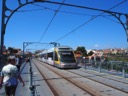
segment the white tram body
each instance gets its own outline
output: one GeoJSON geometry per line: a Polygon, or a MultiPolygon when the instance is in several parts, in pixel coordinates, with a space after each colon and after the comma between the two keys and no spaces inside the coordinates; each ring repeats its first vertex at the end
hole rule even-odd
{"type": "Polygon", "coordinates": [[[77,64],[76,59],[74,55],[74,52],[72,48],[68,46],[59,46],[52,48],[48,50],[43,51],[41,54],[42,61],[51,65],[55,66],[59,68],[77,68],[77,64]]]}

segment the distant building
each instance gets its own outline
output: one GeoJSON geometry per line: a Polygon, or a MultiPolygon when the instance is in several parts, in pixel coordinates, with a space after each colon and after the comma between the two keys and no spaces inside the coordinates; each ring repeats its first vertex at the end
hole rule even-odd
{"type": "Polygon", "coordinates": [[[121,48],[117,48],[113,49],[109,48],[111,49],[104,49],[100,50],[102,49],[98,50],[94,50],[92,51],[96,54],[101,54],[105,55],[110,54],[121,54],[126,53],[126,49],[121,48]]]}
{"type": "Polygon", "coordinates": [[[75,57],[77,58],[82,57],[82,53],[80,51],[76,51],[78,52],[75,52],[75,57]]]}

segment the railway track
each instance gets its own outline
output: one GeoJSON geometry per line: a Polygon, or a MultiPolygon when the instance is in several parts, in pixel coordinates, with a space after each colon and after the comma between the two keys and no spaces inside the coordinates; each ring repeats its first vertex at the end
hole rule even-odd
{"type": "Polygon", "coordinates": [[[79,69],[77,72],[73,71],[75,72],[71,71],[68,71],[74,74],[80,75],[81,76],[85,78],[87,78],[98,83],[103,84],[106,86],[110,87],[123,92],[127,94],[128,94],[128,88],[127,85],[128,87],[128,82],[122,81],[115,79],[111,79],[113,78],[106,77],[102,75],[98,75],[93,73],[87,72],[85,73],[84,71],[84,75],[81,75],[79,72],[78,74],[79,69]],[[96,77],[98,78],[95,78],[96,77]]]}
{"type": "MultiPolygon", "coordinates": [[[[90,76],[86,76],[80,75],[80,74],[65,70],[61,70],[52,66],[46,65],[48,64],[44,64],[41,62],[36,60],[36,62],[34,59],[35,64],[38,69],[39,71],[40,69],[40,74],[43,74],[41,70],[42,70],[41,66],[43,65],[44,66],[53,73],[59,76],[59,78],[63,79],[64,80],[69,83],[71,83],[71,85],[75,87],[72,88],[76,89],[74,88],[77,87],[77,89],[82,90],[80,91],[82,95],[78,95],[81,96],[126,96],[128,95],[127,91],[122,90],[120,89],[106,84],[95,80],[91,78],[87,78],[90,76]]],[[[64,96],[59,94],[58,95],[58,90],[55,90],[58,88],[54,89],[56,88],[52,86],[56,85],[55,84],[54,85],[52,79],[51,81],[48,81],[48,85],[51,89],[51,91],[52,89],[54,94],[55,92],[55,96],[64,96]],[[51,82],[52,80],[52,83],[51,82]]],[[[46,80],[50,77],[45,76],[46,77],[42,77],[47,79],[46,80]]],[[[69,90],[65,92],[70,92],[69,90]]],[[[67,96],[71,96],[69,95],[64,95],[67,96]]],[[[61,92],[64,94],[62,91],[61,92]]]]}
{"type": "Polygon", "coordinates": [[[74,83],[76,82],[72,82],[68,79],[71,79],[64,76],[61,75],[63,74],[58,74],[58,72],[57,72],[53,69],[49,68],[53,66],[46,66],[45,67],[46,68],[43,68],[44,67],[44,64],[43,67],[42,65],[38,65],[41,64],[43,63],[39,62],[38,63],[37,65],[37,60],[35,64],[35,60],[34,62],[35,66],[36,66],[40,73],[43,77],[44,78],[46,79],[43,79],[47,81],[45,82],[47,82],[49,87],[51,87],[52,93],[53,91],[54,96],[100,96],[99,94],[95,95],[91,93],[89,93],[86,89],[81,87],[76,84],[74,83]],[[59,79],[63,81],[61,83],[61,81],[56,80],[56,82],[60,83],[61,85],[62,83],[63,82],[66,82],[62,84],[67,84],[66,85],[65,88],[61,88],[65,86],[63,86],[58,88],[56,85],[58,84],[55,84],[54,79],[59,79]],[[42,70],[43,69],[41,68],[46,69],[49,69],[47,70],[52,72],[49,74],[55,74],[51,80],[50,78],[52,77],[50,77],[43,72],[42,70]],[[65,89],[68,89],[66,92],[65,89]],[[70,88],[68,88],[69,86],[70,88]],[[70,89],[70,91],[68,90],[70,89]]]}

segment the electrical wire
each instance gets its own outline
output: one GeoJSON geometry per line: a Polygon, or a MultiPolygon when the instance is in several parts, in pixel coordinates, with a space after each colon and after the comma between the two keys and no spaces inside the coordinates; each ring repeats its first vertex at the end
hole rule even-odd
{"type": "Polygon", "coordinates": [[[116,23],[121,24],[121,23],[112,19],[105,16],[101,16],[111,21],[116,23]]]}
{"type": "MultiPolygon", "coordinates": [[[[50,21],[48,25],[43,33],[36,46],[34,47],[38,47],[37,46],[41,41],[49,28],[51,25],[55,17],[62,6],[61,4],[55,12],[54,15],[50,21]]],[[[66,1],[64,0],[61,2],[64,3],[66,1]]]]}
{"type": "MultiPolygon", "coordinates": [[[[81,25],[76,28],[70,32],[61,37],[54,42],[56,42],[64,38],[74,32],[87,24],[98,17],[105,13],[106,12],[103,12],[98,15],[93,17],[81,25]]],[[[116,5],[108,9],[108,11],[124,3],[125,2],[127,1],[125,0],[116,5]]]]}
{"type": "MultiPolygon", "coordinates": [[[[112,7],[106,11],[104,11],[98,15],[95,16],[92,16],[93,17],[70,32],[61,37],[55,41],[56,42],[64,38],[82,27],[98,17],[103,15],[102,14],[104,14],[105,12],[108,12],[109,13],[109,10],[114,9],[116,7],[122,4],[128,0],[125,0],[121,2],[120,3],[112,7]]],[[[71,12],[66,12],[66,11],[59,11],[59,10],[56,10],[56,11],[54,9],[55,12],[53,18],[51,20],[45,31],[44,32],[42,35],[40,39],[39,42],[42,40],[43,37],[44,37],[44,35],[46,34],[46,32],[50,26],[57,13],[57,12],[65,12],[65,13],[71,13],[71,12]]],[[[52,10],[50,8],[45,8],[46,9],[52,10]]],[[[73,12],[72,14],[74,14],[73,12]]],[[[99,11],[101,11],[99,10],[99,11]]],[[[39,5],[38,5],[39,6],[39,5]]],[[[40,7],[41,7],[41,6],[40,7]]],[[[44,7],[43,8],[44,8],[44,7]]],[[[59,7],[60,8],[60,7],[59,7]]],[[[91,15],[90,16],[91,16],[91,15]]]]}
{"type": "MultiPolygon", "coordinates": [[[[45,7],[42,9],[38,9],[24,10],[19,10],[16,12],[29,12],[36,11],[47,10],[47,9],[51,11],[56,11],[56,10],[45,7]]],[[[86,14],[73,12],[63,11],[57,11],[60,12],[70,14],[81,15],[85,16],[89,16],[93,17],[97,15],[94,15],[86,14]]],[[[116,23],[121,23],[116,21],[115,21],[107,17],[108,16],[112,16],[110,15],[99,15],[107,19],[116,23]]],[[[41,7],[43,7],[42,5],[41,7]]]]}
{"type": "MultiPolygon", "coordinates": [[[[56,10],[53,17],[48,25],[46,29],[42,35],[39,41],[40,42],[46,33],[48,29],[52,23],[54,19],[58,12],[59,9],[60,11],[60,9],[62,5],[60,5],[58,9],[58,10],[56,10]]],[[[65,0],[63,0],[63,1],[64,1],[65,0]]]]}
{"type": "MultiPolygon", "coordinates": [[[[59,12],[73,14],[78,15],[89,16],[93,17],[97,15],[84,14],[82,13],[71,12],[58,10],[52,9],[47,7],[41,6],[43,5],[33,4],[34,5],[39,6],[37,7],[41,7],[41,9],[37,9],[25,10],[19,10],[16,12],[26,12],[39,11],[44,10],[57,11],[59,12]]],[[[121,23],[116,21],[115,21],[107,17],[108,16],[112,16],[110,15],[99,15],[105,18],[110,20],[111,21],[115,22],[116,23],[121,23]]]]}

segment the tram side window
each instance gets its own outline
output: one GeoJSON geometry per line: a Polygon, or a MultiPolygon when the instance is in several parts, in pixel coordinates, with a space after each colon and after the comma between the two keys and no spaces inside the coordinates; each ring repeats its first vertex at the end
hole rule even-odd
{"type": "Polygon", "coordinates": [[[53,61],[53,52],[49,53],[48,54],[48,59],[50,57],[53,61]]]}
{"type": "Polygon", "coordinates": [[[44,58],[46,56],[43,54],[42,53],[41,58],[44,58]]]}
{"type": "Polygon", "coordinates": [[[43,58],[45,56],[43,54],[39,57],[43,58]]]}
{"type": "Polygon", "coordinates": [[[47,54],[45,54],[43,55],[44,59],[47,59],[47,54]]]}

